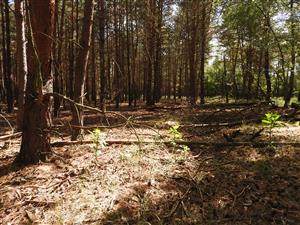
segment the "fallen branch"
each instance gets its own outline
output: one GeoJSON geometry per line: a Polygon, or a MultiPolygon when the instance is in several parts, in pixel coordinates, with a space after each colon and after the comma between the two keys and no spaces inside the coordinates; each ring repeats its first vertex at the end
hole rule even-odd
{"type": "Polygon", "coordinates": [[[18,133],[8,134],[10,135],[5,135],[0,137],[0,141],[4,141],[8,139],[13,138],[20,137],[22,133],[23,132],[16,132],[18,133]]]}
{"type": "Polygon", "coordinates": [[[77,107],[85,109],[92,111],[97,112],[104,115],[108,114],[112,114],[118,116],[122,118],[126,121],[129,119],[120,113],[112,111],[104,111],[97,108],[93,107],[78,103],[71,99],[65,96],[58,93],[52,92],[54,93],[48,93],[44,95],[46,96],[50,96],[62,98],[64,100],[76,106],[77,107]]]}
{"type": "Polygon", "coordinates": [[[10,122],[9,121],[5,116],[0,113],[0,117],[1,117],[6,121],[10,128],[12,133],[11,134],[15,133],[14,132],[14,129],[10,122]]]}
{"type": "Polygon", "coordinates": [[[244,124],[252,123],[256,123],[261,121],[261,119],[259,119],[255,118],[257,119],[253,119],[238,121],[233,122],[219,123],[203,124],[183,124],[179,126],[182,127],[190,127],[194,128],[199,127],[216,127],[229,126],[227,127],[234,126],[244,124]]]}
{"type": "MultiPolygon", "coordinates": [[[[246,146],[261,147],[265,147],[271,144],[268,142],[213,142],[191,141],[176,141],[174,142],[179,145],[186,145],[190,147],[202,146],[223,147],[246,146]]],[[[127,140],[106,140],[106,145],[119,144],[127,145],[134,144],[159,144],[172,145],[173,141],[159,141],[151,140],[147,141],[127,140]]],[[[61,141],[55,142],[50,145],[53,147],[61,147],[66,145],[70,145],[91,144],[95,142],[91,140],[83,140],[81,141],[61,141]]],[[[272,142],[273,147],[274,146],[289,146],[300,147],[300,142],[272,142]]]]}

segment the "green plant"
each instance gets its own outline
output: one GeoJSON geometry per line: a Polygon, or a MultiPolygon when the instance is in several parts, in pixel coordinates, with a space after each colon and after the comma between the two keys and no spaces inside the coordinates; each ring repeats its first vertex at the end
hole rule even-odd
{"type": "Polygon", "coordinates": [[[183,135],[182,134],[178,129],[180,128],[180,124],[178,123],[176,123],[170,127],[168,131],[168,132],[171,136],[171,144],[174,146],[176,146],[176,141],[178,140],[182,140],[183,135]]]}
{"type": "Polygon", "coordinates": [[[262,119],[262,123],[266,125],[263,126],[268,129],[269,137],[270,142],[272,139],[273,133],[273,129],[280,126],[282,122],[281,120],[281,116],[279,114],[275,113],[267,113],[266,115],[265,113],[265,117],[266,118],[262,119]]]}
{"type": "Polygon", "coordinates": [[[88,132],[92,135],[93,147],[94,150],[96,155],[99,155],[100,154],[100,150],[106,146],[106,143],[105,138],[103,134],[99,128],[97,128],[92,131],[90,131],[88,132]]]}
{"type": "Polygon", "coordinates": [[[184,145],[178,145],[177,142],[178,140],[182,140],[183,136],[183,135],[179,130],[180,126],[181,125],[177,122],[169,128],[168,132],[171,136],[171,140],[170,142],[173,147],[173,149],[179,153],[180,153],[180,155],[177,159],[178,161],[182,161],[186,160],[186,159],[188,155],[189,150],[190,150],[188,146],[184,145]]]}

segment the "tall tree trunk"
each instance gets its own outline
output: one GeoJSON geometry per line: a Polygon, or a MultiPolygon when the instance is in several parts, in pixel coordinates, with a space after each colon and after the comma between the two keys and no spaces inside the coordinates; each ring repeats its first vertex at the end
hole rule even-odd
{"type": "MultiPolygon", "coordinates": [[[[77,56],[76,63],[74,93],[74,100],[79,103],[83,104],[84,87],[86,76],[87,70],[87,66],[91,41],[92,25],[93,20],[94,4],[94,0],[86,0],[84,8],[84,16],[83,23],[82,32],[80,40],[80,45],[81,47],[77,56]]],[[[72,125],[83,125],[82,111],[74,106],[72,108],[72,125]]],[[[78,136],[81,132],[79,129],[74,129],[72,133],[72,140],[76,140],[78,136]]]]}
{"type": "Polygon", "coordinates": [[[133,98],[132,91],[132,80],[131,61],[131,55],[130,36],[130,29],[129,16],[131,12],[130,7],[131,9],[131,5],[129,6],[130,3],[126,0],[125,2],[126,12],[126,49],[127,57],[126,55],[127,63],[127,80],[128,98],[128,104],[130,108],[132,105],[133,98]]]}
{"type": "Polygon", "coordinates": [[[256,98],[261,99],[261,74],[263,70],[263,55],[264,53],[262,49],[260,52],[259,50],[259,55],[258,60],[256,64],[257,70],[257,75],[256,90],[255,92],[256,98]]]}
{"type": "Polygon", "coordinates": [[[147,12],[146,27],[146,44],[145,53],[147,57],[147,76],[146,97],[146,104],[149,105],[154,105],[153,92],[153,68],[154,62],[153,64],[154,58],[154,52],[155,44],[153,34],[155,31],[155,18],[154,14],[155,6],[155,0],[151,0],[147,2],[146,8],[147,12]]]}
{"type": "MultiPolygon", "coordinates": [[[[5,40],[4,45],[5,43],[5,48],[4,52],[5,56],[2,61],[6,64],[5,65],[4,81],[6,92],[7,110],[9,113],[13,112],[14,107],[13,104],[14,99],[13,92],[13,82],[11,70],[11,39],[10,34],[11,36],[10,27],[9,4],[9,0],[4,0],[4,4],[5,24],[5,33],[4,30],[2,31],[5,35],[5,40]]],[[[4,26],[4,21],[2,21],[2,22],[4,26]]],[[[3,20],[4,16],[2,16],[3,20]]]]}
{"type": "Polygon", "coordinates": [[[206,27],[208,26],[207,21],[208,14],[207,11],[208,11],[207,8],[208,4],[205,0],[203,1],[202,2],[202,7],[201,30],[201,35],[200,54],[200,97],[200,104],[204,104],[205,102],[205,83],[204,85],[205,79],[205,63],[206,45],[206,41],[207,31],[206,27]]]}
{"type": "Polygon", "coordinates": [[[266,94],[266,101],[268,101],[268,103],[271,99],[271,85],[270,68],[269,51],[268,47],[266,50],[265,48],[264,59],[264,71],[266,82],[267,89],[266,94]]]}
{"type": "Polygon", "coordinates": [[[287,89],[285,95],[285,100],[284,107],[288,107],[289,104],[293,95],[294,85],[295,76],[296,60],[296,56],[295,52],[296,47],[295,34],[295,17],[294,0],[290,0],[291,23],[290,27],[291,39],[291,63],[290,74],[288,82],[287,89]]]}
{"type": "Polygon", "coordinates": [[[97,60],[96,53],[95,33],[95,29],[93,26],[92,37],[92,48],[91,69],[92,76],[91,83],[91,99],[93,102],[95,107],[97,104],[96,98],[97,100],[96,93],[96,75],[97,71],[96,60],[97,60]]]}
{"type": "Polygon", "coordinates": [[[231,74],[232,74],[233,88],[233,96],[237,99],[239,97],[239,93],[238,88],[236,74],[236,70],[238,57],[240,44],[239,45],[239,41],[236,48],[236,50],[234,52],[234,57],[231,58],[233,58],[231,74]]]}
{"type": "Polygon", "coordinates": [[[0,1],[1,20],[1,31],[2,51],[1,70],[2,72],[1,89],[1,96],[3,100],[3,102],[5,102],[4,99],[6,96],[6,90],[5,83],[7,67],[6,60],[6,48],[5,31],[5,23],[4,6],[3,1],[0,1]]]}
{"type": "Polygon", "coordinates": [[[224,71],[223,78],[224,76],[223,81],[223,88],[226,100],[226,103],[230,102],[229,101],[229,96],[227,82],[227,68],[226,61],[226,57],[224,54],[223,59],[223,65],[224,71]]]}
{"type": "MultiPolygon", "coordinates": [[[[99,44],[100,68],[100,107],[102,111],[105,111],[106,109],[105,101],[106,89],[106,82],[107,84],[105,73],[105,27],[106,21],[105,6],[105,2],[104,0],[100,0],[99,3],[99,44]]],[[[110,70],[109,67],[108,70],[110,70]]]]}
{"type": "MultiPolygon", "coordinates": [[[[190,74],[189,80],[190,78],[189,89],[190,101],[192,105],[195,105],[196,103],[196,89],[195,62],[196,41],[196,16],[194,11],[192,8],[192,16],[191,21],[188,21],[187,24],[190,35],[189,44],[189,76],[190,74]]],[[[187,15],[187,19],[188,17],[190,15],[187,15]]]]}
{"type": "Polygon", "coordinates": [[[51,152],[50,142],[47,127],[48,127],[47,118],[49,107],[49,101],[50,97],[46,94],[52,91],[51,56],[51,52],[54,28],[54,22],[55,0],[29,0],[29,8],[30,12],[27,15],[29,23],[29,28],[28,59],[28,78],[26,88],[26,92],[24,110],[24,117],[22,131],[22,139],[20,152],[17,158],[18,162],[27,164],[37,162],[46,158],[46,155],[51,152]]]}
{"type": "Polygon", "coordinates": [[[74,45],[76,40],[74,40],[74,3],[75,2],[71,1],[71,22],[70,35],[71,33],[69,40],[70,38],[69,45],[69,83],[68,81],[69,97],[72,99],[74,99],[74,45]]]}
{"type": "Polygon", "coordinates": [[[269,102],[271,101],[271,94],[272,88],[270,72],[270,58],[269,53],[270,31],[270,19],[269,12],[270,14],[268,7],[265,7],[264,10],[266,15],[264,23],[265,27],[265,40],[266,38],[264,45],[265,46],[264,51],[264,73],[266,81],[266,89],[267,87],[266,94],[266,101],[269,102]]]}
{"type": "Polygon", "coordinates": [[[18,129],[21,129],[23,121],[23,117],[25,98],[24,99],[25,90],[27,75],[27,59],[26,48],[25,25],[25,15],[24,17],[25,9],[25,0],[15,0],[15,12],[16,26],[16,30],[17,58],[17,66],[18,94],[18,106],[17,123],[18,129]]]}
{"type": "MultiPolygon", "coordinates": [[[[54,82],[53,86],[54,92],[56,92],[62,94],[61,92],[63,84],[62,81],[63,72],[62,65],[62,47],[64,35],[64,26],[65,10],[66,0],[62,0],[62,6],[60,19],[60,23],[57,25],[58,29],[58,40],[59,40],[57,45],[57,60],[55,64],[54,82]]],[[[53,113],[55,117],[57,117],[59,112],[60,104],[61,103],[59,98],[58,97],[54,97],[54,106],[53,113]]],[[[58,11],[56,13],[58,16],[58,11]]]]}
{"type": "Polygon", "coordinates": [[[162,36],[161,32],[162,33],[163,18],[162,12],[163,14],[163,5],[164,1],[163,0],[159,0],[157,4],[158,4],[156,8],[156,14],[157,26],[155,30],[155,55],[154,74],[154,87],[153,98],[154,102],[159,102],[160,98],[161,98],[162,72],[161,73],[162,67],[161,69],[162,63],[162,36]]]}
{"type": "Polygon", "coordinates": [[[114,78],[116,89],[116,98],[115,96],[116,103],[115,101],[116,108],[119,108],[121,94],[120,93],[120,78],[121,74],[120,63],[120,41],[119,28],[117,0],[114,0],[113,3],[113,14],[114,34],[114,40],[115,38],[114,45],[115,50],[114,63],[114,78]]]}

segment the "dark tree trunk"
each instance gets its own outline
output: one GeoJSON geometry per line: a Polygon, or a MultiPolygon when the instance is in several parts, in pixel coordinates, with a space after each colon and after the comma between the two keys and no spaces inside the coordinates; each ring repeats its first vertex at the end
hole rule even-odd
{"type": "Polygon", "coordinates": [[[150,106],[150,105],[154,105],[153,92],[153,78],[154,67],[153,69],[154,61],[154,55],[155,41],[153,35],[155,32],[155,17],[154,13],[155,9],[155,0],[151,0],[147,2],[147,17],[145,22],[146,26],[146,44],[145,53],[147,57],[147,76],[146,97],[146,104],[150,106]]]}
{"type": "MultiPolygon", "coordinates": [[[[57,45],[56,44],[57,50],[57,60],[55,64],[54,82],[53,86],[54,92],[58,93],[63,94],[61,90],[63,85],[62,80],[63,73],[62,66],[62,46],[64,35],[64,29],[65,23],[64,25],[65,11],[65,0],[62,0],[62,7],[61,11],[60,22],[57,26],[58,34],[58,39],[59,41],[57,45]]],[[[54,97],[54,106],[53,113],[55,117],[58,117],[58,114],[61,103],[59,98],[58,97],[54,97]]],[[[58,18],[58,11],[56,11],[57,16],[58,18]]],[[[55,6],[58,7],[58,6],[59,5],[55,6]]]]}
{"type": "Polygon", "coordinates": [[[18,112],[17,121],[18,129],[22,130],[21,129],[23,121],[23,116],[25,99],[24,97],[26,84],[25,83],[27,75],[27,62],[26,47],[25,26],[25,19],[24,15],[25,11],[25,1],[23,0],[15,0],[15,15],[16,23],[17,55],[17,70],[18,92],[18,112]]]}
{"type": "Polygon", "coordinates": [[[26,87],[26,91],[24,111],[24,121],[22,129],[22,140],[20,153],[17,158],[17,161],[24,164],[35,163],[46,158],[46,155],[51,152],[50,141],[47,129],[48,125],[47,119],[49,107],[49,101],[50,97],[46,94],[52,91],[51,56],[52,42],[53,38],[48,38],[53,36],[54,28],[54,22],[55,0],[46,0],[42,1],[38,0],[30,0],[28,17],[30,34],[28,46],[28,78],[26,87]]]}
{"type": "Polygon", "coordinates": [[[113,3],[113,15],[114,31],[115,47],[114,45],[115,50],[114,63],[114,79],[116,88],[115,93],[116,91],[115,102],[116,100],[115,104],[116,108],[119,108],[120,102],[120,90],[120,75],[121,77],[120,71],[121,73],[120,66],[120,47],[119,26],[118,15],[117,4],[117,0],[114,0],[113,3]]]}
{"type": "Polygon", "coordinates": [[[196,16],[194,12],[193,11],[192,19],[190,22],[189,20],[187,25],[188,27],[190,32],[189,49],[189,76],[190,81],[189,86],[189,91],[190,101],[192,105],[195,105],[196,103],[196,87],[195,64],[195,60],[196,40],[196,16]]]}
{"type": "MultiPolygon", "coordinates": [[[[76,60],[76,64],[74,90],[74,100],[79,103],[83,104],[84,86],[86,77],[88,60],[89,56],[89,52],[91,41],[92,24],[93,20],[94,4],[94,0],[86,0],[84,8],[84,17],[81,37],[80,40],[80,44],[81,48],[80,49],[76,60]]],[[[72,125],[83,125],[83,119],[81,110],[73,106],[72,109],[72,125]]],[[[72,140],[76,140],[81,133],[81,129],[74,129],[72,133],[72,140]]]]}
{"type": "Polygon", "coordinates": [[[131,5],[129,6],[128,0],[126,0],[126,38],[126,47],[127,57],[126,55],[127,61],[127,80],[128,98],[128,104],[130,108],[132,105],[133,98],[132,91],[132,80],[131,61],[131,56],[130,37],[130,29],[129,16],[131,12],[130,7],[131,9],[131,5]]]}
{"type": "Polygon", "coordinates": [[[224,72],[223,77],[224,77],[223,80],[223,88],[225,96],[226,102],[227,104],[229,101],[229,96],[227,82],[227,66],[226,61],[226,57],[224,54],[223,61],[224,72]]]}
{"type": "Polygon", "coordinates": [[[153,101],[158,103],[161,97],[162,74],[161,70],[162,62],[162,36],[161,31],[162,33],[162,22],[163,0],[159,0],[156,8],[156,12],[157,26],[155,30],[155,54],[154,73],[154,84],[153,101]]]}
{"type": "Polygon", "coordinates": [[[207,4],[206,0],[204,1],[202,1],[202,7],[201,30],[201,35],[200,54],[200,96],[200,104],[204,104],[205,102],[205,83],[204,85],[205,79],[205,62],[206,44],[206,35],[207,17],[207,4]]]}
{"type": "Polygon", "coordinates": [[[106,110],[105,101],[106,89],[106,85],[105,66],[105,27],[106,21],[105,6],[105,2],[104,0],[100,0],[99,5],[99,46],[100,66],[100,107],[102,111],[105,111],[106,110]]]}
{"type": "Polygon", "coordinates": [[[288,107],[289,104],[293,95],[294,86],[295,80],[296,59],[296,55],[295,52],[296,48],[295,33],[295,17],[294,0],[290,0],[291,22],[290,28],[291,38],[291,63],[290,74],[288,82],[287,89],[285,95],[285,100],[284,107],[288,107]]]}
{"type": "Polygon", "coordinates": [[[11,70],[11,52],[10,48],[11,48],[10,27],[9,6],[8,0],[2,1],[1,5],[2,11],[1,9],[2,23],[2,30],[3,60],[3,69],[4,81],[4,85],[6,92],[6,96],[7,110],[9,113],[13,112],[13,103],[14,99],[13,94],[13,86],[11,70]]]}
{"type": "Polygon", "coordinates": [[[70,34],[71,34],[69,38],[71,40],[69,43],[69,76],[68,85],[69,97],[72,99],[74,99],[74,3],[75,2],[71,1],[71,21],[70,34]]]}
{"type": "Polygon", "coordinates": [[[91,101],[93,101],[95,107],[97,105],[96,96],[96,76],[97,72],[96,59],[97,61],[96,52],[95,34],[95,29],[93,26],[92,37],[92,45],[91,62],[91,71],[92,77],[90,82],[91,86],[91,101]]]}
{"type": "Polygon", "coordinates": [[[268,103],[271,99],[271,85],[270,68],[269,52],[268,47],[266,50],[265,48],[264,59],[264,73],[266,81],[267,90],[266,93],[266,100],[268,103]]]}

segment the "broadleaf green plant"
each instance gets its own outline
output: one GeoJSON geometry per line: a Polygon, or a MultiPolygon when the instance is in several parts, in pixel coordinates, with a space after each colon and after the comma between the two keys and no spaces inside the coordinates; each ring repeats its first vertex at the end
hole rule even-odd
{"type": "Polygon", "coordinates": [[[94,150],[96,155],[99,155],[100,154],[100,150],[105,147],[107,143],[106,144],[105,138],[103,134],[99,128],[94,129],[93,131],[89,131],[90,134],[92,135],[93,147],[94,150]]]}
{"type": "Polygon", "coordinates": [[[266,125],[263,126],[268,129],[269,139],[270,143],[272,141],[273,131],[274,128],[277,127],[281,126],[282,121],[281,120],[281,116],[279,114],[275,113],[266,113],[264,119],[262,119],[262,123],[266,125]]]}
{"type": "Polygon", "coordinates": [[[189,149],[190,150],[188,146],[184,145],[178,145],[177,142],[178,140],[182,140],[183,136],[183,134],[179,131],[180,125],[177,121],[176,123],[169,128],[168,133],[171,134],[171,144],[173,147],[173,149],[179,152],[181,156],[177,159],[180,161],[184,161],[187,157],[189,149]]]}

